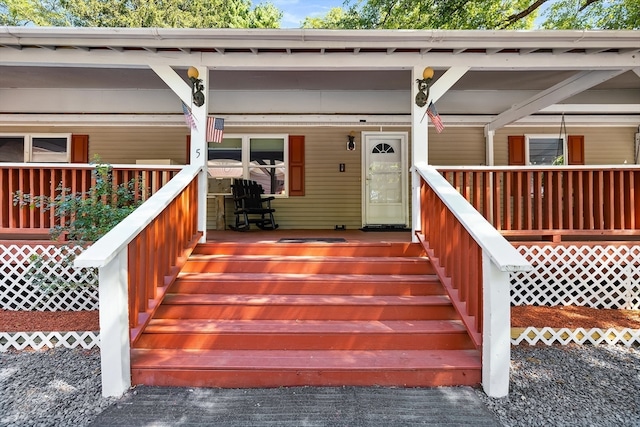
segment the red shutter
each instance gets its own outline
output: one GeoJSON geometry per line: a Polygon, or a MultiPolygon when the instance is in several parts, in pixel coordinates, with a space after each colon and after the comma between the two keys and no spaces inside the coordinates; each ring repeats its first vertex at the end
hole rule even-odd
{"type": "Polygon", "coordinates": [[[71,159],[71,163],[89,163],[89,135],[71,135],[71,145],[70,149],[71,159]]]}
{"type": "Polygon", "coordinates": [[[305,136],[289,136],[289,196],[305,196],[305,155],[304,148],[305,136]]]}
{"type": "Polygon", "coordinates": [[[569,135],[567,142],[567,149],[568,153],[567,164],[570,165],[585,165],[584,150],[584,135],[569,135]]]}
{"type": "Polygon", "coordinates": [[[525,154],[525,139],[524,135],[516,135],[512,136],[508,136],[508,165],[526,165],[525,154]]]}

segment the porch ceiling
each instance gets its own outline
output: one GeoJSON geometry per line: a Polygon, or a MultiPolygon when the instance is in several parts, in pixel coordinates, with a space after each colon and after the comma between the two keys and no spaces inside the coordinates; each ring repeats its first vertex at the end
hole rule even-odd
{"type": "MultiPolygon", "coordinates": [[[[403,90],[410,91],[411,72],[407,70],[373,70],[363,71],[341,70],[332,71],[240,70],[210,70],[210,85],[212,90],[403,90]]],[[[151,69],[131,68],[104,68],[59,66],[35,66],[31,67],[0,65],[0,88],[60,88],[99,89],[103,88],[122,89],[167,89],[166,85],[151,69]]],[[[577,71],[539,70],[534,71],[520,70],[511,71],[469,71],[453,86],[452,90],[544,90],[574,75],[577,71]]],[[[615,90],[640,89],[640,77],[631,70],[594,87],[592,90],[615,90]]],[[[434,81],[444,73],[440,70],[435,73],[434,81]]],[[[186,66],[182,73],[186,80],[186,66]]]]}
{"type": "MultiPolygon", "coordinates": [[[[592,103],[595,98],[602,104],[628,104],[634,93],[640,94],[640,46],[636,31],[505,31],[385,30],[363,31],[297,30],[232,30],[73,28],[48,28],[0,27],[0,90],[56,88],[91,89],[136,89],[169,90],[165,84],[148,66],[153,65],[171,65],[186,81],[186,68],[190,65],[208,66],[210,70],[210,86],[212,90],[239,91],[275,90],[280,91],[412,91],[412,69],[429,65],[436,69],[435,80],[451,67],[463,66],[471,69],[449,89],[453,92],[482,91],[486,95],[493,91],[504,91],[510,103],[530,99],[533,93],[544,91],[571,79],[584,70],[621,70],[621,74],[592,87],[584,88],[583,93],[596,92],[578,103],[592,103]]],[[[470,115],[504,111],[505,106],[497,108],[463,112],[470,115]]],[[[445,109],[441,113],[461,113],[455,108],[445,109]]],[[[559,102],[575,102],[570,98],[559,102]]]]}

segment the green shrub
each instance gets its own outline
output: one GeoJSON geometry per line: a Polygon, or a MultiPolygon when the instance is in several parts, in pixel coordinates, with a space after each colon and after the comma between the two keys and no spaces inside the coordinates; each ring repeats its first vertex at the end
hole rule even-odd
{"type": "Polygon", "coordinates": [[[97,271],[84,272],[82,268],[78,271],[72,268],[79,247],[86,248],[91,242],[95,242],[137,208],[148,195],[148,190],[144,188],[140,179],[134,179],[114,186],[112,165],[100,163],[99,158],[94,158],[95,169],[91,171],[96,183],[85,192],[73,192],[59,184],[54,197],[28,194],[20,192],[14,194],[14,204],[24,208],[39,208],[45,211],[53,211],[55,219],[64,219],[61,225],[55,225],[50,231],[51,240],[58,240],[64,234],[68,243],[60,247],[62,253],[61,257],[54,259],[47,255],[36,255],[32,257],[30,265],[25,275],[27,279],[38,285],[47,292],[63,289],[74,288],[81,285],[97,285],[97,271]],[[66,271],[72,272],[68,280],[56,273],[66,271]]]}

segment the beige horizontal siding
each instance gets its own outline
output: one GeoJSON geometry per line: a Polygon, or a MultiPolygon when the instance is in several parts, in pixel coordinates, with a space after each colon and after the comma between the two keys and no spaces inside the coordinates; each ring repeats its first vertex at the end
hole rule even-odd
{"type": "MultiPolygon", "coordinates": [[[[276,133],[305,136],[305,196],[297,197],[279,198],[273,201],[277,221],[283,229],[333,229],[335,225],[344,225],[349,229],[361,228],[362,145],[360,138],[360,131],[409,131],[409,128],[349,127],[228,127],[225,132],[242,134],[276,133]],[[355,131],[356,151],[346,151],[347,136],[351,131],[355,131]],[[339,163],[345,163],[345,172],[339,172],[339,163]]],[[[52,126],[33,129],[26,127],[2,128],[1,132],[89,134],[90,156],[99,155],[103,161],[111,163],[133,163],[140,159],[170,159],[178,163],[185,163],[187,127],[74,127],[52,126]]],[[[439,135],[430,126],[429,131],[429,162],[435,165],[480,165],[485,163],[485,141],[482,127],[448,127],[439,135]]],[[[568,134],[585,135],[585,156],[588,164],[610,164],[633,163],[633,140],[636,127],[584,128],[570,128],[568,134]]],[[[496,165],[505,165],[507,161],[507,136],[526,134],[558,134],[558,127],[538,128],[503,128],[497,132],[494,140],[496,165]]],[[[233,221],[233,200],[226,199],[225,206],[227,225],[233,221]]],[[[208,226],[213,228],[215,211],[209,206],[208,226]]]]}
{"type": "Polygon", "coordinates": [[[281,228],[290,229],[302,228],[309,229],[332,229],[337,225],[344,225],[349,229],[361,228],[361,184],[361,150],[360,131],[373,129],[356,129],[356,150],[346,151],[347,136],[354,128],[340,127],[309,127],[311,128],[241,129],[239,133],[279,132],[305,136],[305,195],[299,197],[279,198],[271,203],[277,209],[276,218],[281,228]],[[345,172],[339,172],[339,163],[345,163],[345,172]]]}
{"type": "Polygon", "coordinates": [[[16,132],[27,133],[67,133],[89,135],[89,160],[97,155],[103,161],[113,164],[133,164],[139,159],[169,159],[181,164],[185,164],[186,150],[186,137],[189,133],[187,126],[172,127],[86,127],[49,126],[33,128],[24,127],[6,128],[0,128],[0,133],[16,132]]]}
{"type": "Polygon", "coordinates": [[[84,132],[77,132],[90,134],[89,144],[90,157],[97,154],[104,160],[114,164],[121,163],[134,163],[138,160],[159,159],[169,159],[184,165],[186,158],[186,138],[189,131],[186,127],[178,128],[159,128],[151,130],[143,127],[135,127],[131,128],[104,128],[88,129],[84,132]]]}
{"type": "Polygon", "coordinates": [[[449,166],[454,165],[471,165],[476,166],[485,164],[485,151],[484,132],[482,127],[446,127],[444,131],[439,134],[431,127],[429,133],[429,163],[435,165],[449,166]]]}
{"type": "MultiPolygon", "coordinates": [[[[349,229],[359,229],[362,224],[362,174],[362,146],[360,136],[362,131],[408,131],[408,129],[369,127],[303,127],[287,128],[283,127],[257,128],[234,128],[227,129],[231,133],[282,133],[305,136],[305,196],[284,198],[278,198],[272,202],[272,206],[277,209],[276,219],[282,229],[334,229],[335,225],[344,225],[349,229]],[[356,151],[346,151],[347,136],[351,131],[355,132],[356,151]],[[339,172],[339,163],[345,163],[345,172],[339,172]]],[[[233,221],[232,204],[227,202],[227,219],[233,221]]]]}

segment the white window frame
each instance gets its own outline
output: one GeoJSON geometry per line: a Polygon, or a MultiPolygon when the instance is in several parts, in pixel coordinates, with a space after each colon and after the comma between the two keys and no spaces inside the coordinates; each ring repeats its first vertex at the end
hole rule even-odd
{"type": "MultiPolygon", "coordinates": [[[[284,152],[283,154],[284,179],[284,192],[279,194],[266,194],[280,198],[288,198],[289,180],[289,135],[280,133],[276,134],[261,133],[257,134],[239,134],[225,133],[224,138],[234,139],[232,138],[242,139],[241,153],[242,163],[243,179],[249,179],[250,173],[250,143],[251,139],[258,139],[262,138],[267,139],[282,139],[284,152]]],[[[211,142],[207,144],[214,146],[216,144],[211,142]]]]}
{"type": "MultiPolygon", "coordinates": [[[[566,165],[567,163],[567,139],[566,135],[539,134],[525,134],[525,159],[526,165],[532,165],[530,159],[530,139],[562,139],[562,148],[563,164],[566,165]]],[[[542,165],[545,166],[550,166],[548,165],[542,165]]],[[[536,164],[532,166],[537,166],[536,164]]]]}
{"type": "Polygon", "coordinates": [[[24,142],[24,150],[23,163],[71,163],[71,133],[0,133],[0,138],[12,137],[15,138],[23,138],[24,142]],[[33,161],[33,138],[66,138],[67,141],[65,159],[64,161],[33,161]]]}

